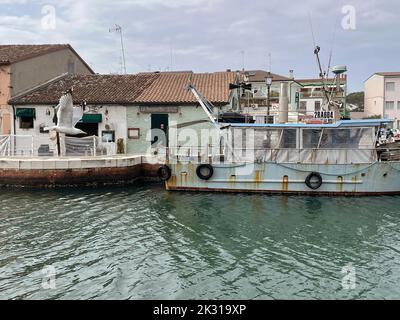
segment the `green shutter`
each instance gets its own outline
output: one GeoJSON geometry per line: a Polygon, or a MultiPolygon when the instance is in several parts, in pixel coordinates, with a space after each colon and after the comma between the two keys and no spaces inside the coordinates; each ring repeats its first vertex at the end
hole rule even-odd
{"type": "Polygon", "coordinates": [[[82,118],[81,122],[86,123],[101,123],[102,121],[102,114],[84,114],[82,118]]]}
{"type": "Polygon", "coordinates": [[[36,118],[36,113],[34,108],[20,108],[16,109],[16,117],[31,118],[37,119],[36,118]]]}

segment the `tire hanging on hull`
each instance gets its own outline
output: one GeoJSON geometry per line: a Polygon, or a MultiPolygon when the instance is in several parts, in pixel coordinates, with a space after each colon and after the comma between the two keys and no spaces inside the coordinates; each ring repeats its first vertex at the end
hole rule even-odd
{"type": "Polygon", "coordinates": [[[210,180],[214,173],[214,170],[212,166],[208,164],[202,164],[197,167],[196,172],[197,176],[202,180],[206,180],[204,181],[210,180]]]}
{"type": "Polygon", "coordinates": [[[315,190],[319,189],[321,186],[323,182],[322,178],[320,174],[316,172],[311,172],[307,177],[305,181],[305,183],[310,189],[315,190]]]}
{"type": "Polygon", "coordinates": [[[163,181],[168,181],[171,177],[171,170],[167,165],[163,165],[157,170],[157,174],[159,178],[163,181]]]}

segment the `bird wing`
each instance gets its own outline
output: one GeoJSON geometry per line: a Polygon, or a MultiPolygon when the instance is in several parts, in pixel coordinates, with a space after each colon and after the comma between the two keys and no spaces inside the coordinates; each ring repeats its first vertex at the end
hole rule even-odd
{"type": "Polygon", "coordinates": [[[75,127],[78,122],[82,119],[84,112],[83,113],[83,109],[80,105],[79,107],[73,107],[73,117],[72,126],[75,127]]]}
{"type": "Polygon", "coordinates": [[[73,102],[72,95],[69,91],[61,97],[59,102],[57,114],[58,122],[58,127],[71,127],[72,129],[73,115],[73,102]]]}

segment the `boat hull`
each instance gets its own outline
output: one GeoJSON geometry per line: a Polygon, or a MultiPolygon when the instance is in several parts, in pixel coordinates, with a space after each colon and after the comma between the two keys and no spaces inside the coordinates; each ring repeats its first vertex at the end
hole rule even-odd
{"type": "Polygon", "coordinates": [[[400,195],[400,162],[379,162],[367,164],[304,164],[282,163],[267,163],[227,164],[212,165],[214,172],[212,177],[207,181],[200,179],[195,172],[199,164],[181,162],[176,164],[169,164],[172,174],[170,179],[166,182],[166,189],[171,190],[227,192],[286,194],[329,195],[343,195],[347,196],[362,195],[400,195]],[[319,173],[322,179],[322,185],[315,190],[306,185],[306,179],[312,172],[319,173]]]}

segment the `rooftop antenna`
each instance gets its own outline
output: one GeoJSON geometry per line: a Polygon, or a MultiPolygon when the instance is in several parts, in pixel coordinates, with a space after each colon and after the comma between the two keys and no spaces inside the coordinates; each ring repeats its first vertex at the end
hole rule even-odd
{"type": "Polygon", "coordinates": [[[241,51],[242,59],[242,70],[245,70],[245,51],[243,50],[241,51]]]}
{"type": "Polygon", "coordinates": [[[122,53],[122,58],[123,68],[124,74],[127,74],[126,63],[125,56],[125,52],[123,39],[122,28],[120,25],[116,24],[115,23],[115,27],[109,29],[110,34],[111,33],[115,32],[120,34],[121,45],[122,53]]]}

